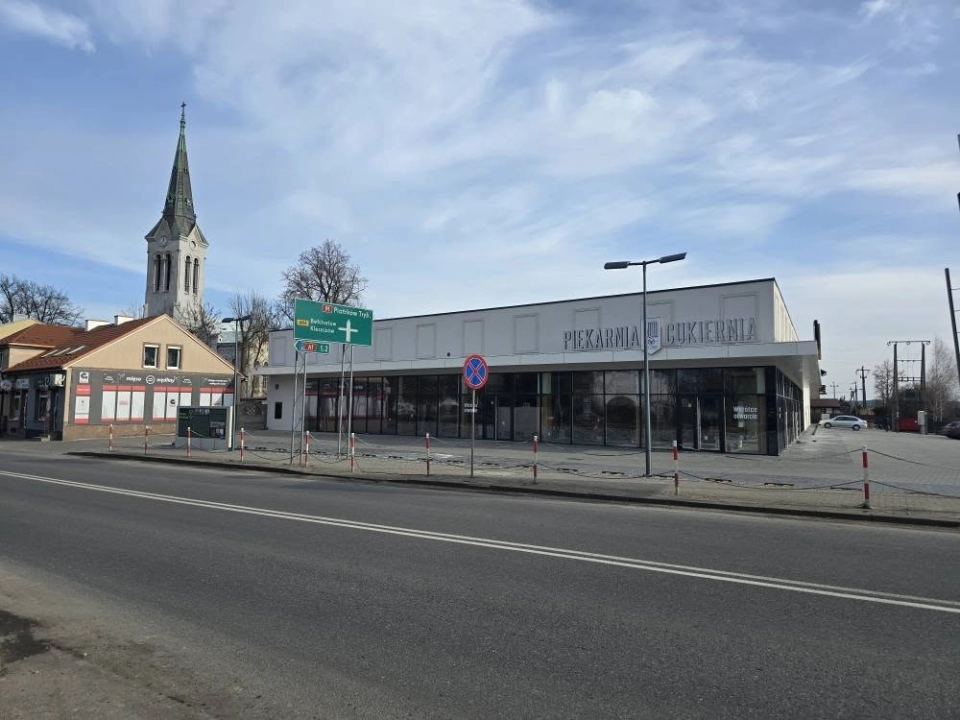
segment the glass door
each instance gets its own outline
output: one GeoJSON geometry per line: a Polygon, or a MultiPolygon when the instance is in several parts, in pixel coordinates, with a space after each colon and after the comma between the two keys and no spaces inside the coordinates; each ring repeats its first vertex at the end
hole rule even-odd
{"type": "Polygon", "coordinates": [[[707,450],[718,451],[722,449],[721,439],[722,437],[724,401],[722,396],[698,396],[690,395],[680,397],[680,447],[684,449],[707,450]]]}
{"type": "Polygon", "coordinates": [[[722,449],[721,444],[723,415],[723,397],[700,396],[699,401],[699,449],[717,451],[722,449]]]}

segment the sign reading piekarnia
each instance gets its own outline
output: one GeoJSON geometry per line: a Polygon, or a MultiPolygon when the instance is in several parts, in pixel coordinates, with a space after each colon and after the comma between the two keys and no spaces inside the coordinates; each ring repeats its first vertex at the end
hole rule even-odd
{"type": "Polygon", "coordinates": [[[296,299],[294,305],[294,339],[321,342],[335,342],[365,346],[372,346],[373,315],[372,310],[343,305],[300,299],[296,299]]]}

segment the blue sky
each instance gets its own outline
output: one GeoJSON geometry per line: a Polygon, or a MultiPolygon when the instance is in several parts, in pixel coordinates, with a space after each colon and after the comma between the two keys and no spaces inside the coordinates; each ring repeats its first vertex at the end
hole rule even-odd
{"type": "Polygon", "coordinates": [[[801,337],[811,339],[814,317],[822,323],[827,379],[847,395],[857,367],[890,358],[889,339],[951,338],[943,269],[949,266],[960,286],[960,157],[956,141],[960,126],[960,7],[955,0],[806,1],[798,0],[609,0],[603,3],[508,0],[348,1],[294,0],[0,0],[0,134],[0,269],[61,287],[92,316],[107,317],[144,299],[145,235],[159,217],[176,141],[180,100],[187,101],[188,142],[198,221],[210,241],[207,300],[224,309],[234,289],[279,293],[281,272],[305,248],[333,237],[345,246],[370,282],[363,301],[379,318],[637,290],[640,273],[602,271],[602,262],[688,251],[687,261],[651,270],[651,289],[776,276],[801,337]]]}

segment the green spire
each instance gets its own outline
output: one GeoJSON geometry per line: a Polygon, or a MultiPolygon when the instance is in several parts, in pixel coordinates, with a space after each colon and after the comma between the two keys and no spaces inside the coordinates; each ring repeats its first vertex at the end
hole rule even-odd
{"type": "Polygon", "coordinates": [[[180,129],[178,142],[163,212],[163,216],[168,222],[172,229],[175,225],[181,234],[190,233],[196,221],[189,170],[185,134],[185,103],[181,103],[180,129]]]}

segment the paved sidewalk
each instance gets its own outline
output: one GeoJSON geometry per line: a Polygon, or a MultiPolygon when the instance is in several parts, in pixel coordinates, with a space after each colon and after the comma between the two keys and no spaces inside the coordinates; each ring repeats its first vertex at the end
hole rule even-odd
{"type": "Polygon", "coordinates": [[[477,442],[474,457],[474,473],[470,476],[470,441],[431,438],[429,477],[423,438],[384,436],[359,436],[353,470],[346,454],[346,443],[332,433],[314,437],[305,467],[298,447],[291,463],[289,432],[246,433],[243,464],[238,451],[193,449],[189,459],[185,448],[174,448],[171,438],[151,436],[145,455],[142,437],[116,438],[112,453],[104,440],[61,443],[7,440],[0,442],[0,467],[5,447],[25,452],[106,456],[131,460],[179,463],[292,474],[306,481],[319,476],[348,480],[415,484],[516,493],[532,493],[588,499],[855,519],[960,528],[960,443],[942,437],[884,433],[876,430],[860,431],[808,431],[780,457],[681,453],[679,487],[674,486],[672,452],[653,452],[653,477],[643,477],[644,452],[604,447],[539,446],[537,476],[534,480],[532,446],[524,443],[477,442]],[[871,485],[870,508],[864,506],[862,451],[863,444],[868,445],[871,485]]]}

